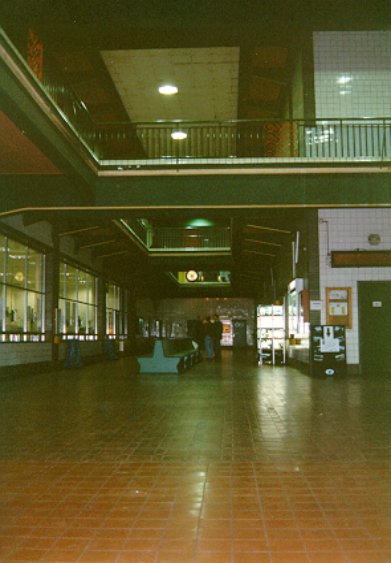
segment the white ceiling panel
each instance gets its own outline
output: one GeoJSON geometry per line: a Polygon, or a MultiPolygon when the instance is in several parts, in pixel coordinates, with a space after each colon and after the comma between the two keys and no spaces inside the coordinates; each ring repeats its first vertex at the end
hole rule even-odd
{"type": "Polygon", "coordinates": [[[117,89],[130,119],[134,122],[145,122],[168,119],[204,120],[233,119],[237,117],[239,60],[239,47],[219,47],[212,48],[101,51],[102,57],[117,89]],[[158,91],[158,87],[165,83],[175,84],[179,90],[178,94],[171,96],[162,96],[158,91]]]}

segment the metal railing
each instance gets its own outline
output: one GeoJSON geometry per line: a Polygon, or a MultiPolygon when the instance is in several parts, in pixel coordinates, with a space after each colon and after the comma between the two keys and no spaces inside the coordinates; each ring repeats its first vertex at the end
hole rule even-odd
{"type": "Polygon", "coordinates": [[[141,242],[147,250],[154,251],[164,251],[181,250],[202,251],[209,250],[229,251],[231,247],[231,229],[228,227],[163,227],[152,225],[149,221],[142,219],[120,219],[119,222],[121,226],[127,230],[141,242]]]}
{"type": "Polygon", "coordinates": [[[340,160],[383,160],[391,157],[391,118],[358,119],[288,120],[254,120],[250,121],[232,120],[221,122],[193,122],[179,121],[141,124],[143,123],[122,124],[98,127],[94,134],[94,147],[99,159],[107,165],[109,160],[138,161],[136,160],[174,162],[180,160],[182,164],[196,160],[204,161],[246,159],[288,159],[298,158],[310,161],[321,159],[340,160]],[[173,134],[179,131],[184,134],[182,140],[173,139],[173,134]]]}
{"type": "Polygon", "coordinates": [[[230,120],[213,122],[176,120],[147,123],[124,123],[98,124],[94,123],[84,103],[80,101],[47,56],[42,81],[38,80],[2,29],[0,34],[3,57],[11,59],[39,95],[46,96],[51,105],[59,109],[59,114],[71,127],[85,147],[99,162],[102,167],[118,169],[122,167],[167,165],[184,166],[190,164],[204,166],[219,164],[233,165],[237,163],[287,162],[352,161],[369,161],[380,162],[391,159],[391,117],[297,120],[230,120]],[[183,133],[181,141],[174,139],[173,134],[179,131],[183,133]]]}
{"type": "Polygon", "coordinates": [[[231,247],[231,232],[229,228],[219,227],[204,227],[192,228],[170,227],[154,227],[152,243],[150,249],[153,250],[181,249],[198,250],[229,250],[231,247]]]}

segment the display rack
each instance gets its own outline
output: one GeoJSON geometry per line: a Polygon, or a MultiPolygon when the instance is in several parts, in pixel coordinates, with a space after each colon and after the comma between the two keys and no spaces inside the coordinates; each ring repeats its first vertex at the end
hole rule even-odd
{"type": "Polygon", "coordinates": [[[258,307],[257,324],[257,336],[258,358],[258,364],[260,365],[268,363],[272,365],[281,364],[285,364],[286,358],[285,329],[285,324],[284,307],[281,305],[261,305],[258,307]]]}

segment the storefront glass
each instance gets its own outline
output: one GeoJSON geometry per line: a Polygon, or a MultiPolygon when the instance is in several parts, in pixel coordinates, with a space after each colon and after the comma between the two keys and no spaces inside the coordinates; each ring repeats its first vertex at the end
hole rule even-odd
{"type": "Polygon", "coordinates": [[[1,341],[27,341],[44,340],[44,255],[30,247],[0,234],[0,319],[1,341]]]}

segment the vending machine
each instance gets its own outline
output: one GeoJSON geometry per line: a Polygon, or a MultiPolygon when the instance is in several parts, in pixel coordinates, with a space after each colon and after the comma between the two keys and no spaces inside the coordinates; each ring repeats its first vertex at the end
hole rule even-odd
{"type": "Polygon", "coordinates": [[[286,359],[285,340],[285,322],[284,307],[281,305],[259,305],[257,309],[257,338],[258,360],[258,365],[267,364],[275,365],[278,364],[285,364],[286,359]]]}
{"type": "Polygon", "coordinates": [[[346,339],[344,326],[330,325],[316,325],[311,327],[311,370],[313,374],[332,376],[346,372],[346,339]]]}

